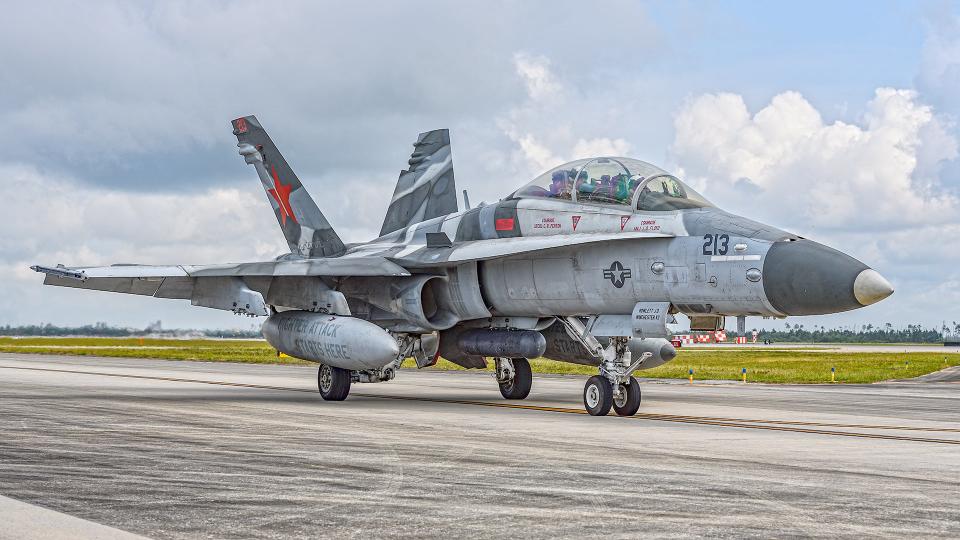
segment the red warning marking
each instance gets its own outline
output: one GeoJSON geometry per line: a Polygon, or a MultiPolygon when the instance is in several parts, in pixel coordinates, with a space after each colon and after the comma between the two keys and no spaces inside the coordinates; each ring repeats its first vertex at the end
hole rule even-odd
{"type": "Polygon", "coordinates": [[[578,215],[574,215],[573,217],[572,215],[572,226],[574,231],[576,231],[577,226],[580,221],[582,216],[578,215]]]}
{"type": "Polygon", "coordinates": [[[630,220],[630,216],[624,216],[620,217],[621,223],[620,227],[622,232],[624,230],[625,226],[628,222],[630,220]]]}
{"type": "Polygon", "coordinates": [[[501,218],[495,220],[495,231],[509,231],[513,230],[515,221],[514,218],[501,218]]]}
{"type": "Polygon", "coordinates": [[[246,133],[248,130],[247,124],[245,118],[240,118],[235,121],[235,126],[238,133],[246,133]]]}

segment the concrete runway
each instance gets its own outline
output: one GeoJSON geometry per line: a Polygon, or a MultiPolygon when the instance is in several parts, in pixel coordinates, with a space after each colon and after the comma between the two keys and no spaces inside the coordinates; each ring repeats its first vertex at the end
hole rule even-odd
{"type": "Polygon", "coordinates": [[[0,354],[0,495],[129,532],[155,538],[370,537],[658,537],[911,536],[957,538],[960,531],[960,384],[952,382],[911,382],[870,385],[791,386],[646,382],[640,416],[595,418],[584,415],[580,396],[585,377],[536,376],[531,397],[523,402],[502,401],[491,376],[483,373],[402,371],[395,382],[356,386],[348,401],[328,404],[315,391],[315,368],[306,367],[0,354]]]}

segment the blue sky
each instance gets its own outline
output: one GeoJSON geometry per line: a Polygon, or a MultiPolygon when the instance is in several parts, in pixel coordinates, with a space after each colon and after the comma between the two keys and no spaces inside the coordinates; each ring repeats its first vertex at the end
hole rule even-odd
{"type": "Polygon", "coordinates": [[[375,236],[398,172],[418,131],[450,127],[458,182],[475,200],[495,200],[560,159],[572,159],[587,151],[623,153],[676,169],[722,207],[833,245],[871,264],[894,281],[898,293],[883,303],[845,315],[790,320],[806,324],[931,323],[960,318],[960,216],[956,121],[960,112],[960,4],[939,2],[806,2],[802,4],[730,2],[463,2],[284,4],[283,10],[259,2],[55,3],[7,6],[0,41],[6,53],[0,73],[0,178],[0,209],[7,222],[0,234],[0,324],[102,322],[140,326],[159,318],[168,326],[249,327],[251,321],[175,302],[43,288],[26,266],[33,263],[104,264],[115,262],[200,263],[270,258],[285,247],[257,181],[236,155],[228,120],[257,113],[337,229],[351,242],[375,236]]]}

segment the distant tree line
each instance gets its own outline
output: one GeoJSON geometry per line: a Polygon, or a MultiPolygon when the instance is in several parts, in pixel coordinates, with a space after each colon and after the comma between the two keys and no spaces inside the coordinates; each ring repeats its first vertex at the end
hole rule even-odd
{"type": "MultiPolygon", "coordinates": [[[[828,328],[816,325],[808,327],[801,323],[793,324],[787,323],[784,330],[757,329],[759,341],[768,340],[775,342],[864,343],[941,343],[945,336],[960,336],[960,323],[953,321],[952,326],[946,323],[939,329],[910,324],[905,328],[894,328],[891,322],[876,326],[871,324],[853,328],[828,328]]],[[[262,336],[258,329],[241,330],[237,329],[194,330],[186,329],[163,329],[158,321],[143,329],[112,326],[102,322],[80,326],[60,326],[49,324],[13,326],[9,325],[0,326],[0,336],[79,336],[102,337],[139,337],[147,335],[162,337],[179,337],[200,336],[214,338],[258,338],[262,336]]]]}
{"type": "Polygon", "coordinates": [[[868,324],[853,328],[828,328],[816,325],[809,327],[799,323],[792,325],[788,323],[783,330],[758,329],[758,341],[769,340],[774,342],[833,343],[937,343],[942,342],[945,336],[960,336],[960,324],[953,322],[951,327],[946,323],[940,328],[926,328],[918,324],[909,324],[904,328],[894,328],[890,322],[879,325],[868,324]]]}
{"type": "Polygon", "coordinates": [[[0,326],[0,336],[19,336],[26,337],[45,336],[124,337],[139,337],[147,335],[161,337],[178,337],[199,336],[215,338],[255,338],[262,337],[259,330],[218,329],[212,330],[162,329],[159,322],[152,323],[145,329],[112,326],[102,322],[91,325],[75,326],[60,326],[49,324],[13,326],[9,325],[0,326]]]}

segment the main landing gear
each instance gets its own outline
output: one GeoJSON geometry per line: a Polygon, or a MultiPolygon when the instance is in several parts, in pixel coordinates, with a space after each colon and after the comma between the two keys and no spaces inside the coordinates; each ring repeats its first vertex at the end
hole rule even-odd
{"type": "Polygon", "coordinates": [[[361,370],[349,370],[320,363],[318,370],[318,388],[322,398],[327,401],[342,401],[346,399],[350,391],[351,383],[373,383],[389,381],[395,378],[397,370],[402,362],[401,358],[379,369],[361,370]]]}
{"type": "Polygon", "coordinates": [[[495,364],[495,374],[502,396],[506,399],[521,400],[526,398],[529,394],[532,384],[532,371],[528,360],[524,358],[494,358],[495,364]]]}
{"type": "Polygon", "coordinates": [[[395,360],[379,368],[354,370],[336,367],[321,363],[318,369],[318,388],[322,398],[328,401],[342,401],[347,398],[352,383],[374,383],[390,381],[394,378],[404,359],[408,357],[413,357],[419,367],[434,365],[437,359],[436,350],[437,341],[435,335],[412,336],[408,334],[395,334],[398,344],[399,352],[395,360]]]}
{"type": "Polygon", "coordinates": [[[631,375],[653,354],[647,351],[638,359],[632,362],[631,353],[627,345],[630,338],[624,337],[612,337],[605,348],[587,329],[581,320],[575,317],[564,317],[559,319],[571,337],[577,340],[589,350],[599,362],[599,374],[590,378],[584,386],[583,397],[584,407],[591,416],[606,416],[612,408],[619,416],[633,416],[638,410],[641,403],[641,393],[638,381],[631,375]]]}
{"type": "Polygon", "coordinates": [[[348,395],[350,390],[352,379],[351,371],[331,366],[324,364],[320,364],[318,371],[318,386],[322,399],[329,401],[343,401],[348,395]]]}

